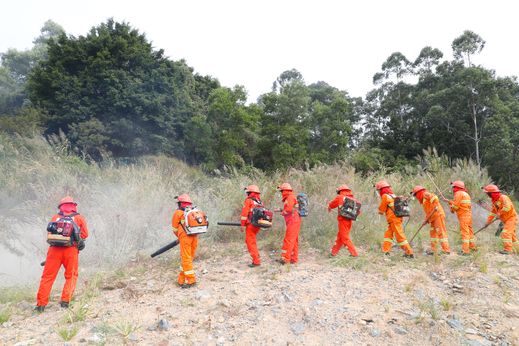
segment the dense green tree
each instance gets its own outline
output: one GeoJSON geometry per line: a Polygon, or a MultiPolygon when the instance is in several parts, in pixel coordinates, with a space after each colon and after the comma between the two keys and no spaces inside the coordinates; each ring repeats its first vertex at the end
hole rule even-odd
{"type": "Polygon", "coordinates": [[[48,58],[33,69],[28,84],[31,100],[48,113],[45,122],[48,134],[63,131],[66,135],[73,130],[72,144],[82,146],[78,135],[88,133],[95,128],[103,131],[100,137],[91,143],[102,145],[98,150],[110,152],[116,156],[129,156],[160,152],[169,153],[184,158],[184,128],[195,112],[194,103],[196,84],[192,71],[184,61],[172,62],[165,57],[162,50],[155,51],[144,35],[129,25],[108,20],[107,22],[91,29],[87,35],[77,37],[62,35],[56,40],[49,40],[48,58]]]}
{"type": "Polygon", "coordinates": [[[273,84],[272,91],[261,96],[259,101],[263,111],[263,116],[261,122],[261,139],[259,145],[260,154],[258,160],[259,167],[267,169],[278,169],[290,167],[302,167],[309,157],[308,152],[309,147],[310,131],[308,126],[310,97],[308,88],[305,84],[302,75],[296,70],[290,70],[282,73],[273,84]]]}

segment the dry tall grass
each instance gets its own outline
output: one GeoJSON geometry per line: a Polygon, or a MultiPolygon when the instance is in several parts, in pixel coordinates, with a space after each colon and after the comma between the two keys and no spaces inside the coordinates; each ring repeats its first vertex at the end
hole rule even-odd
{"type": "MultiPolygon", "coordinates": [[[[344,182],[352,187],[356,197],[363,202],[362,213],[352,230],[353,241],[365,250],[373,249],[377,251],[386,225],[383,217],[377,214],[379,198],[374,192],[373,183],[382,177],[388,180],[397,194],[407,194],[416,183],[435,191],[434,186],[418,165],[407,167],[403,173],[388,173],[383,167],[375,174],[366,177],[356,173],[347,163],[316,167],[308,171],[292,170],[267,175],[256,170],[246,175],[234,172],[218,177],[211,177],[177,160],[164,157],[145,157],[134,163],[124,165],[108,162],[101,165],[89,164],[67,151],[67,142],[57,139],[52,146],[41,138],[16,138],[0,135],[0,244],[18,255],[34,257],[35,262],[44,256],[46,247],[44,230],[48,220],[56,210],[56,204],[63,195],[71,195],[79,202],[79,210],[87,219],[91,233],[86,249],[81,255],[81,261],[91,267],[123,262],[140,251],[148,251],[173,239],[170,229],[170,219],[175,206],[174,196],[188,192],[196,204],[207,212],[212,223],[210,232],[204,236],[203,243],[213,245],[220,242],[241,241],[243,237],[237,228],[216,227],[217,220],[237,221],[244,196],[243,187],[250,183],[258,184],[263,191],[262,198],[270,208],[281,206],[280,196],[275,189],[280,182],[289,181],[297,191],[305,191],[310,197],[310,216],[303,220],[301,239],[303,245],[328,251],[336,235],[336,212],[326,213],[326,203],[335,197],[335,188],[344,182]]],[[[476,166],[467,160],[450,164],[432,151],[424,154],[423,158],[434,175],[434,181],[441,188],[445,188],[445,196],[450,197],[449,182],[456,179],[464,179],[475,200],[485,198],[478,187],[491,181],[485,172],[479,172],[476,166]]],[[[260,237],[263,246],[270,248],[279,246],[285,224],[279,215],[272,230],[265,231],[260,237]]],[[[421,209],[415,200],[412,217],[407,227],[408,234],[415,230],[423,218],[421,209]]],[[[482,225],[486,212],[479,207],[474,207],[474,228],[482,225]]],[[[449,216],[448,225],[454,243],[456,236],[457,224],[453,216],[449,216]]],[[[486,240],[495,242],[489,231],[486,240]]],[[[425,243],[427,230],[422,235],[425,243]]]]}

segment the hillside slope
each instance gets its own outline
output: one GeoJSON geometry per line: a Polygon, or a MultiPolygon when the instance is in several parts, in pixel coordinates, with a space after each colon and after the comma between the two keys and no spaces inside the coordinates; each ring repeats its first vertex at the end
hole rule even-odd
{"type": "Polygon", "coordinates": [[[227,244],[224,249],[204,250],[195,263],[199,280],[198,287],[185,290],[176,285],[178,249],[171,251],[158,260],[138,259],[109,275],[81,277],[75,304],[68,312],[58,307],[59,290],[55,288],[53,300],[42,315],[31,314],[32,301],[12,304],[13,316],[0,329],[0,345],[63,345],[65,332],[78,333],[67,344],[201,345],[383,345],[519,345],[519,257],[480,253],[468,258],[453,255],[437,258],[420,256],[415,260],[404,260],[396,248],[390,258],[363,250],[360,258],[350,258],[344,249],[337,258],[329,259],[314,250],[304,249],[298,265],[282,266],[274,261],[280,254],[263,254],[263,266],[252,269],[246,267],[249,259],[241,244],[227,244]]]}

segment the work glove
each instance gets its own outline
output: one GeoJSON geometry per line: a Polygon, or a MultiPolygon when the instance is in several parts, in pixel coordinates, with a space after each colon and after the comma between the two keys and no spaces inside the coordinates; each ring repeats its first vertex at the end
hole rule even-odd
{"type": "Polygon", "coordinates": [[[246,229],[246,227],[245,226],[241,226],[240,229],[241,232],[244,233],[246,229]]]}
{"type": "Polygon", "coordinates": [[[81,238],[78,242],[77,247],[79,251],[82,251],[85,247],[85,241],[82,239],[81,238]]]}
{"type": "Polygon", "coordinates": [[[332,210],[332,209],[328,207],[327,210],[329,214],[332,210]]]}

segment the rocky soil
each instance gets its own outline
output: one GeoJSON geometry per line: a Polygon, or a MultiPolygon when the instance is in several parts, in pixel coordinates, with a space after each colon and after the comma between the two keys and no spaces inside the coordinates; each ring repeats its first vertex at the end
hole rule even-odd
{"type": "Polygon", "coordinates": [[[396,248],[389,259],[377,253],[364,252],[360,258],[350,258],[345,250],[333,260],[311,250],[303,250],[299,264],[283,266],[275,262],[279,254],[263,254],[263,266],[251,269],[247,267],[249,259],[241,245],[229,245],[225,255],[221,250],[204,253],[196,262],[199,283],[195,288],[181,289],[176,284],[178,249],[171,251],[158,260],[144,259],[137,260],[111,274],[81,278],[75,304],[69,311],[59,307],[59,285],[54,290],[54,296],[45,313],[38,315],[31,312],[33,302],[11,303],[12,317],[0,327],[0,345],[88,345],[95,344],[118,345],[124,344],[145,345],[461,345],[519,345],[519,256],[507,256],[481,253],[470,257],[462,257],[454,254],[438,258],[421,256],[414,260],[404,260],[396,248]]]}

